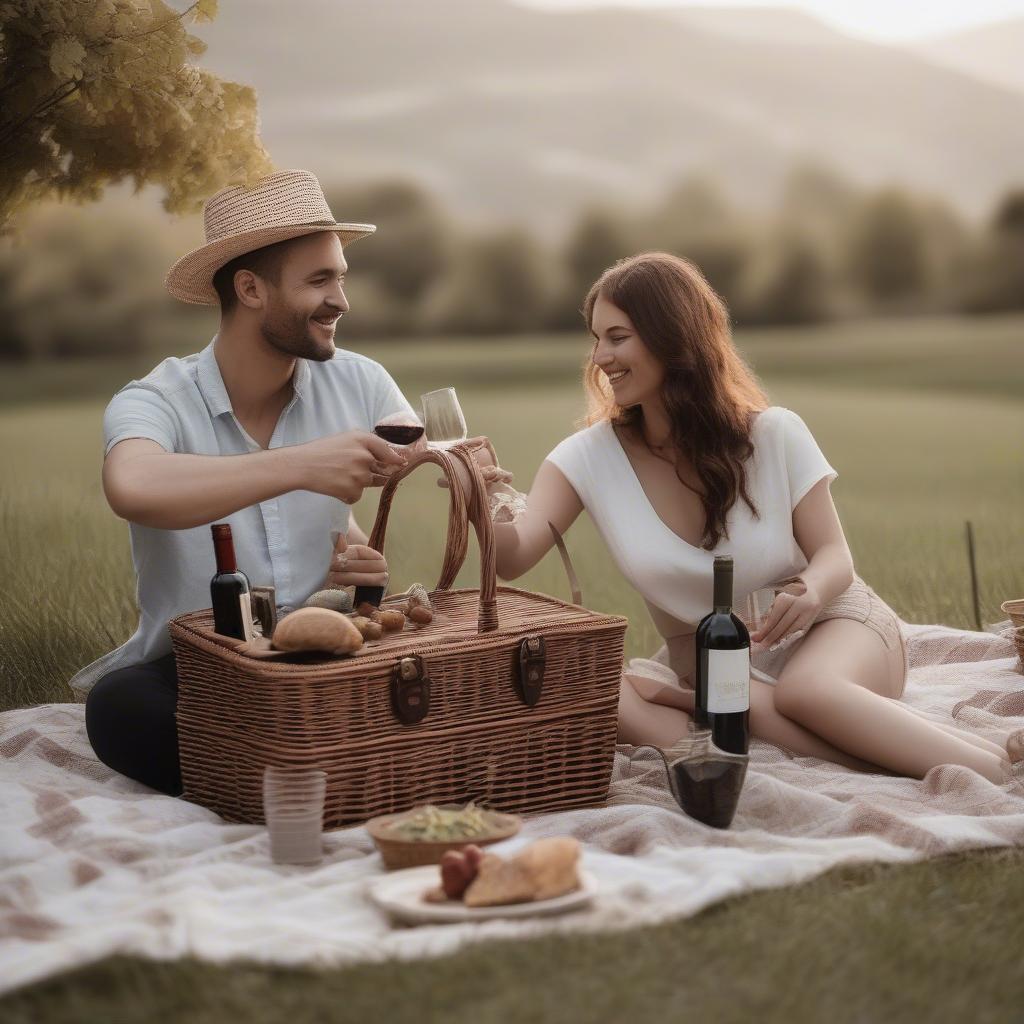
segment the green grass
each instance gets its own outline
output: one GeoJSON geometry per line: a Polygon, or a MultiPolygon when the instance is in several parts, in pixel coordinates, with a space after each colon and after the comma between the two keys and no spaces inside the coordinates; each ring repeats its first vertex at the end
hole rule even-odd
{"type": "MultiPolygon", "coordinates": [[[[975,522],[984,621],[998,620],[1000,600],[1024,594],[1024,535],[1012,526],[1024,489],[1019,450],[1024,404],[1002,393],[1011,348],[1024,320],[955,321],[958,330],[982,326],[988,333],[964,338],[970,359],[952,350],[949,325],[881,324],[863,341],[864,359],[874,370],[876,386],[861,383],[862,367],[808,379],[804,361],[811,348],[819,361],[833,347],[840,367],[854,364],[849,336],[836,327],[821,331],[812,347],[805,332],[795,332],[788,363],[779,332],[762,332],[743,341],[774,402],[796,409],[806,419],[841,476],[832,488],[861,574],[907,619],[972,626],[963,521],[975,522]],[[897,387],[889,377],[886,353],[897,363],[932,334],[942,341],[928,363],[931,378],[897,387]],[[973,384],[961,394],[955,390],[970,368],[973,384]]],[[[126,525],[109,513],[100,488],[102,412],[107,396],[129,376],[121,362],[106,365],[105,397],[11,403],[0,415],[0,560],[9,569],[0,628],[0,707],[71,698],[64,681],[78,668],[127,638],[137,622],[126,525]],[[63,586],[40,589],[40,580],[63,580],[63,586]]],[[[526,490],[535,469],[583,411],[577,373],[581,348],[564,339],[430,345],[421,340],[376,347],[371,352],[386,362],[412,401],[426,389],[451,383],[458,387],[472,430],[490,433],[504,463],[526,490]],[[483,367],[502,388],[480,388],[473,381],[483,367]],[[532,384],[516,384],[529,371],[532,384]]],[[[441,560],[446,496],[433,485],[434,472],[425,470],[402,488],[395,503],[388,553],[397,585],[436,579],[441,560]]],[[[628,653],[650,652],[658,642],[641,601],[617,572],[589,520],[583,516],[567,537],[589,606],[629,616],[628,653]]],[[[520,582],[529,588],[569,596],[560,561],[552,554],[520,582]]],[[[356,513],[365,527],[373,521],[375,498],[370,495],[356,513]]],[[[459,579],[470,586],[479,572],[474,550],[459,579]]],[[[23,368],[22,398],[40,383],[35,370],[23,368]]],[[[103,375],[94,367],[86,379],[90,387],[103,375]]]]}
{"type": "MultiPolygon", "coordinates": [[[[860,320],[803,328],[737,329],[737,345],[766,379],[803,380],[815,385],[861,385],[873,390],[924,390],[1021,398],[1024,389],[1024,320],[1019,314],[978,318],[951,317],[898,320],[860,320]]],[[[514,337],[424,338],[350,343],[340,336],[339,343],[383,361],[401,380],[409,396],[454,383],[470,390],[491,392],[516,387],[561,389],[576,378],[589,349],[583,330],[564,334],[514,337]]],[[[0,408],[49,398],[62,400],[89,397],[106,400],[119,385],[145,374],[165,356],[186,354],[201,349],[217,329],[207,312],[198,312],[175,322],[167,331],[166,343],[157,352],[107,359],[72,359],[57,363],[0,364],[0,408]]]]}
{"type": "Polygon", "coordinates": [[[1024,978],[1020,949],[1020,909],[1024,904],[1024,852],[992,851],[898,867],[877,865],[839,869],[799,887],[758,893],[722,903],[691,919],[649,929],[590,936],[574,934],[472,946],[452,956],[433,961],[393,962],[330,970],[273,968],[249,964],[221,966],[190,960],[159,964],[119,957],[40,984],[0,1002],[4,1024],[149,1024],[152,1020],[216,1024],[228,1019],[260,1024],[294,1021],[483,1024],[502,1022],[689,1022],[793,1024],[827,1021],[837,1024],[999,1024],[1021,1020],[1024,978]]]}
{"type": "MultiPolygon", "coordinates": [[[[429,998],[449,1021],[642,1018],[732,1020],[1006,1020],[1018,1012],[1024,989],[1018,949],[1023,852],[978,854],[910,867],[833,873],[799,889],[748,896],[678,924],[619,936],[573,937],[474,949],[434,964],[368,966],[320,973],[191,963],[153,964],[117,959],[36,987],[0,1006],[0,1018],[14,1020],[208,1019],[229,1014],[260,1022],[295,1013],[306,1019],[411,1019],[429,998]]],[[[738,340],[776,402],[795,409],[805,418],[841,476],[832,489],[860,572],[906,619],[972,626],[963,522],[975,522],[984,621],[997,621],[1001,599],[1024,595],[1024,535],[1018,524],[1024,491],[1020,443],[1024,421],[1024,318],[883,322],[788,332],[741,333],[738,340]]],[[[0,562],[5,570],[0,626],[0,708],[71,699],[65,680],[79,667],[124,640],[135,627],[136,615],[127,526],[108,511],[99,485],[102,410],[109,394],[156,359],[19,368],[0,376],[0,562]]],[[[570,429],[582,410],[578,376],[585,340],[538,338],[442,344],[421,339],[365,349],[387,364],[411,399],[436,386],[456,385],[473,431],[488,432],[523,489],[544,456],[570,429]]],[[[417,579],[432,584],[440,565],[446,499],[426,469],[398,492],[387,551],[397,587],[417,579]]],[[[615,569],[585,516],[567,536],[589,606],[629,616],[628,653],[649,652],[658,642],[642,604],[615,569]]],[[[569,593],[557,558],[549,555],[520,585],[561,595],[569,593]]],[[[479,567],[473,551],[459,581],[471,586],[479,567]]],[[[373,520],[372,497],[357,512],[365,527],[373,520]]]]}

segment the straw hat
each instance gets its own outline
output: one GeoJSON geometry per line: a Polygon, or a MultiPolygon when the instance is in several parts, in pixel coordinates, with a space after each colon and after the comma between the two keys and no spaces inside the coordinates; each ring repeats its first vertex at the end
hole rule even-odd
{"type": "Polygon", "coordinates": [[[166,278],[166,287],[173,296],[187,303],[206,305],[219,305],[219,297],[212,284],[215,272],[236,257],[274,243],[322,231],[336,231],[343,245],[375,232],[375,225],[335,222],[316,176],[306,171],[291,170],[273,174],[262,179],[253,187],[232,186],[217,192],[204,205],[205,245],[186,254],[173,265],[166,278]]]}

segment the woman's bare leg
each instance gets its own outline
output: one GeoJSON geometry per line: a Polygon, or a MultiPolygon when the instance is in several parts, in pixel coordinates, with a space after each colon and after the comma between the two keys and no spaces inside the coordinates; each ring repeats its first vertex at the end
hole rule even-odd
{"type": "Polygon", "coordinates": [[[811,756],[867,773],[886,773],[879,766],[845,752],[797,722],[780,713],[775,704],[774,686],[752,678],[750,692],[750,730],[752,735],[769,742],[799,756],[811,756]]]}
{"type": "MultiPolygon", "coordinates": [[[[750,694],[750,728],[753,735],[801,756],[813,756],[858,770],[878,773],[883,769],[845,753],[782,714],[774,707],[773,686],[752,678],[750,694]]],[[[646,701],[635,692],[626,674],[623,679],[619,708],[619,741],[633,744],[650,743],[667,748],[685,735],[692,719],[694,695],[692,690],[681,688],[674,697],[673,706],[646,701]]]]}
{"type": "Polygon", "coordinates": [[[995,742],[952,725],[946,723],[936,722],[926,719],[934,726],[977,746],[982,750],[986,750],[1001,758],[1006,757],[1006,749],[995,742]]]}
{"type": "Polygon", "coordinates": [[[888,695],[892,685],[887,651],[878,636],[868,627],[853,620],[835,619],[815,624],[784,667],[774,692],[775,706],[781,713],[850,754],[909,777],[922,778],[932,768],[943,763],[968,766],[998,784],[1006,780],[1009,760],[932,724],[888,695]]]}
{"type": "Polygon", "coordinates": [[[618,741],[634,745],[649,744],[667,748],[687,734],[692,719],[691,715],[677,708],[645,701],[624,676],[620,684],[620,695],[618,717],[618,741]]]}

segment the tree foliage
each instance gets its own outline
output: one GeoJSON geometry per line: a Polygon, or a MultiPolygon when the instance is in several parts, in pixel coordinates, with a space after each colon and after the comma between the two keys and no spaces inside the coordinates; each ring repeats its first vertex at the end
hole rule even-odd
{"type": "Polygon", "coordinates": [[[439,284],[431,298],[425,315],[430,326],[458,333],[511,333],[535,330],[543,326],[548,300],[548,267],[544,252],[535,239],[523,231],[511,228],[498,230],[466,240],[449,278],[439,284]]]}
{"type": "Polygon", "coordinates": [[[394,180],[329,190],[329,203],[334,214],[341,220],[372,223],[380,226],[379,233],[360,244],[357,256],[359,272],[378,278],[378,284],[398,302],[415,306],[431,286],[448,272],[453,256],[454,232],[451,220],[432,195],[414,183],[394,180]]]}
{"type": "Polygon", "coordinates": [[[921,290],[927,283],[928,261],[919,208],[909,196],[897,189],[886,189],[867,198],[859,214],[850,238],[849,267],[852,278],[873,301],[880,302],[903,298],[921,290]]]}
{"type": "Polygon", "coordinates": [[[175,213],[194,209],[209,194],[227,184],[248,181],[272,169],[269,158],[258,138],[256,94],[250,87],[221,80],[190,62],[206,48],[185,26],[194,21],[210,21],[216,14],[216,0],[198,0],[181,13],[160,0],[0,0],[0,229],[8,227],[20,209],[47,196],[96,199],[106,184],[131,179],[137,188],[153,183],[165,189],[164,207],[175,213]]]}
{"type": "Polygon", "coordinates": [[[827,318],[830,284],[822,255],[811,241],[790,229],[773,233],[758,248],[745,267],[738,294],[732,306],[735,320],[744,324],[753,323],[766,325],[799,324],[816,322],[827,318]]]}
{"type": "MultiPolygon", "coordinates": [[[[196,311],[173,301],[162,285],[168,264],[178,255],[160,216],[154,211],[143,214],[126,204],[73,207],[55,203],[42,205],[22,217],[15,241],[0,243],[0,360],[132,354],[154,344],[162,336],[161,327],[180,312],[193,316],[196,311]]],[[[180,319],[181,333],[195,328],[180,319]]]]}

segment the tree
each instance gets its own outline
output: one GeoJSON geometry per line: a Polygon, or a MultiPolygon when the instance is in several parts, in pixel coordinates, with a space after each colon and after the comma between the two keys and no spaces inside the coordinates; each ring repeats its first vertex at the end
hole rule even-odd
{"type": "MultiPolygon", "coordinates": [[[[362,288],[369,277],[373,282],[366,290],[367,309],[376,308],[385,331],[400,333],[409,331],[416,320],[419,305],[432,286],[450,271],[455,243],[455,231],[451,219],[430,194],[411,182],[392,181],[375,184],[328,189],[328,197],[332,211],[343,220],[376,224],[379,232],[358,246],[353,267],[362,288]]],[[[369,320],[354,303],[353,312],[369,328],[369,320]]]]}
{"type": "Polygon", "coordinates": [[[252,88],[223,80],[189,62],[206,48],[202,41],[186,32],[186,22],[213,20],[218,0],[199,0],[180,13],[160,0],[3,0],[0,4],[0,230],[8,228],[18,210],[50,195],[95,200],[107,184],[129,179],[139,188],[150,183],[164,187],[164,208],[175,213],[190,210],[219,187],[252,179],[273,169],[258,136],[256,97],[252,88]]]}
{"type": "Polygon", "coordinates": [[[979,244],[965,275],[962,287],[962,306],[970,312],[981,313],[1008,311],[1024,309],[1024,190],[1018,189],[1010,192],[1000,201],[991,219],[989,230],[979,244]]]}
{"type": "Polygon", "coordinates": [[[992,227],[995,232],[1005,237],[1016,237],[1024,240],[1024,189],[1016,189],[1008,193],[999,203],[992,219],[992,227]]]}
{"type": "Polygon", "coordinates": [[[531,331],[541,326],[548,301],[548,292],[545,254],[531,236],[518,229],[501,229],[465,242],[452,274],[439,284],[427,311],[426,322],[429,327],[458,333],[510,333],[531,331]]]}
{"type": "Polygon", "coordinates": [[[868,197],[856,217],[851,236],[848,253],[850,273],[853,279],[870,299],[880,301],[901,299],[923,290],[927,286],[928,260],[925,234],[919,213],[911,199],[897,189],[886,189],[868,197]]]}
{"type": "Polygon", "coordinates": [[[634,254],[635,248],[624,217],[606,209],[590,208],[581,214],[567,240],[564,257],[577,310],[591,286],[603,272],[617,261],[634,254]]]}
{"type": "Polygon", "coordinates": [[[750,254],[749,229],[728,198],[710,178],[692,175],[671,189],[663,201],[656,205],[644,228],[643,247],[650,249],[663,249],[688,259],[698,266],[711,285],[728,304],[734,301],[738,293],[740,278],[750,254]]]}
{"type": "Polygon", "coordinates": [[[580,312],[588,290],[605,270],[619,260],[636,253],[636,246],[629,229],[626,216],[609,209],[595,206],[582,211],[569,233],[562,252],[560,281],[552,288],[553,296],[552,305],[546,318],[548,326],[557,329],[578,329],[583,325],[580,312]]]}
{"type": "Polygon", "coordinates": [[[0,360],[133,354],[156,342],[161,324],[187,310],[169,297],[162,284],[165,270],[176,254],[166,239],[167,232],[157,211],[144,212],[108,203],[85,208],[56,204],[44,205],[25,215],[15,239],[4,239],[0,248],[0,360]]]}
{"type": "Polygon", "coordinates": [[[828,313],[829,280],[821,254],[812,242],[791,230],[784,230],[767,238],[744,272],[735,313],[737,323],[774,325],[810,323],[825,319],[828,313]]]}

